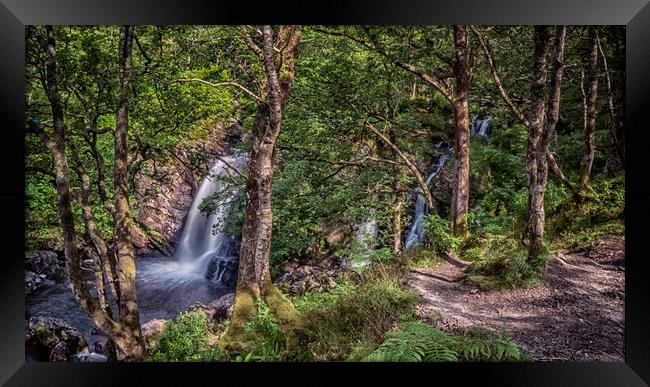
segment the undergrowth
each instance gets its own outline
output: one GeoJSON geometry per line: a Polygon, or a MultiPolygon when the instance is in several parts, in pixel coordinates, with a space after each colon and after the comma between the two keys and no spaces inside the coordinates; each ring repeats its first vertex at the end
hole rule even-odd
{"type": "Polygon", "coordinates": [[[391,332],[386,340],[373,352],[362,360],[368,361],[417,362],[444,362],[471,361],[519,361],[528,360],[527,356],[523,354],[519,347],[504,334],[497,337],[483,333],[477,334],[470,331],[465,333],[456,335],[439,330],[429,325],[417,322],[406,323],[402,330],[391,332]]]}
{"type": "Polygon", "coordinates": [[[147,360],[156,362],[197,361],[212,361],[220,359],[221,354],[217,347],[209,347],[209,337],[215,334],[215,330],[208,322],[205,312],[201,311],[182,313],[174,320],[166,324],[165,328],[160,335],[156,344],[147,360]]]}

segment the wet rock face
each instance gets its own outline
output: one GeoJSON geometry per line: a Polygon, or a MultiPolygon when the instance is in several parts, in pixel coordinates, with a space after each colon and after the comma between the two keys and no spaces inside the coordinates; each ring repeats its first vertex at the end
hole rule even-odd
{"type": "Polygon", "coordinates": [[[143,162],[142,172],[137,175],[135,192],[138,215],[135,223],[133,239],[139,254],[144,255],[157,251],[167,255],[173,253],[176,241],[182,231],[182,228],[195,194],[204,176],[200,171],[207,172],[214,161],[204,155],[229,153],[228,148],[240,139],[242,128],[235,123],[224,128],[221,124],[207,129],[209,139],[194,143],[185,143],[177,145],[174,157],[165,163],[154,163],[150,160],[143,162]]]}
{"type": "Polygon", "coordinates": [[[70,361],[73,356],[87,347],[87,343],[82,334],[79,330],[69,325],[63,320],[55,318],[38,316],[30,319],[27,325],[25,340],[26,352],[29,355],[35,360],[40,361],[50,361],[65,362],[70,361]]]}
{"type": "Polygon", "coordinates": [[[33,292],[50,283],[63,279],[65,275],[65,262],[62,256],[54,251],[45,250],[41,251],[29,251],[25,253],[25,295],[29,295],[33,292]]]}
{"type": "Polygon", "coordinates": [[[237,280],[237,273],[239,261],[237,257],[226,257],[215,255],[210,258],[205,274],[205,278],[214,282],[220,283],[228,287],[233,288],[235,287],[237,280]]]}
{"type": "Polygon", "coordinates": [[[48,279],[54,280],[63,278],[65,267],[65,259],[55,251],[43,250],[41,251],[29,251],[25,253],[25,267],[26,271],[29,271],[39,275],[43,275],[48,279]]]}

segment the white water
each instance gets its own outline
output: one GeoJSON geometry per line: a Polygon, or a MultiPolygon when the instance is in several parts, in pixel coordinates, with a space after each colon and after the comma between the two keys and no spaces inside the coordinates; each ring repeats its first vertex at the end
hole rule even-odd
{"type": "MultiPolygon", "coordinates": [[[[207,264],[206,259],[212,254],[218,253],[220,249],[224,248],[224,242],[229,243],[229,238],[224,239],[225,235],[223,231],[219,231],[214,235],[213,227],[226,219],[231,205],[219,205],[215,212],[207,216],[199,211],[199,206],[205,197],[224,190],[224,184],[218,177],[224,177],[228,173],[235,175],[226,164],[227,163],[238,169],[242,167],[244,157],[228,156],[222,158],[227,162],[218,159],[204,180],[195,196],[191,206],[176,250],[173,257],[178,261],[179,265],[193,272],[203,272],[207,264]]],[[[226,202],[231,202],[235,199],[235,195],[231,195],[226,202]]]]}
{"type": "MultiPolygon", "coordinates": [[[[246,158],[241,156],[226,156],[221,160],[217,160],[206,176],[195,195],[187,216],[176,250],[171,258],[163,261],[144,262],[137,276],[145,283],[155,283],[169,287],[176,286],[181,283],[190,283],[205,277],[208,266],[212,257],[217,256],[231,262],[238,252],[233,252],[233,244],[237,242],[234,237],[223,232],[222,226],[238,193],[234,192],[216,208],[216,212],[206,215],[199,210],[199,206],[205,198],[224,189],[226,184],[219,177],[226,177],[228,172],[233,176],[237,175],[227,164],[239,170],[245,165],[246,158]],[[215,234],[212,228],[217,224],[218,230],[215,234]]],[[[219,278],[210,278],[216,281],[220,281],[223,274],[222,269],[219,278]]]]}
{"type": "Polygon", "coordinates": [[[367,250],[371,248],[377,238],[378,230],[378,223],[374,216],[372,215],[367,218],[365,222],[357,228],[355,236],[357,242],[363,249],[367,250]]]}
{"type": "Polygon", "coordinates": [[[489,131],[491,125],[492,117],[488,115],[485,118],[479,119],[478,116],[474,117],[472,125],[472,132],[473,132],[481,136],[488,136],[488,129],[489,131]]]}
{"type": "MultiPolygon", "coordinates": [[[[418,244],[422,243],[424,238],[424,216],[426,215],[428,208],[425,198],[420,194],[418,194],[415,205],[414,220],[406,239],[405,245],[405,249],[409,249],[418,244]]],[[[440,172],[448,160],[450,156],[448,153],[444,153],[439,158],[433,172],[426,178],[426,184],[428,187],[431,182],[440,172]]],[[[442,144],[438,144],[437,148],[442,144]]]]}

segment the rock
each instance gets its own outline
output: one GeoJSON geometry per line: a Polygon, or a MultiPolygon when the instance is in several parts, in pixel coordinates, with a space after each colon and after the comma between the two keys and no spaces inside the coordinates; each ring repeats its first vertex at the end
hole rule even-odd
{"type": "Polygon", "coordinates": [[[160,335],[163,331],[166,325],[170,320],[156,319],[147,322],[141,325],[141,331],[144,338],[147,344],[147,348],[153,348],[155,345],[160,335]]]}
{"type": "Polygon", "coordinates": [[[209,323],[215,323],[223,319],[227,319],[231,316],[234,304],[235,296],[234,292],[229,294],[225,295],[207,305],[196,303],[192,304],[186,311],[191,312],[201,310],[205,312],[208,319],[209,323]]]}
{"type": "Polygon", "coordinates": [[[43,250],[39,251],[29,251],[25,253],[25,267],[26,271],[29,271],[39,275],[43,275],[51,280],[55,280],[62,279],[65,269],[65,260],[56,251],[43,250]]]}
{"type": "Polygon", "coordinates": [[[334,278],[343,267],[331,261],[324,261],[317,264],[305,264],[301,265],[296,262],[286,262],[280,267],[286,271],[273,282],[278,286],[290,293],[296,295],[302,295],[311,290],[326,291],[335,287],[336,285],[334,278]]]}
{"type": "Polygon", "coordinates": [[[68,345],[64,341],[60,341],[52,350],[50,353],[49,360],[51,362],[66,362],[70,360],[70,355],[68,345]]]}
{"type": "Polygon", "coordinates": [[[108,360],[106,356],[102,354],[95,352],[90,352],[89,348],[86,347],[78,353],[72,356],[71,360],[78,362],[107,362],[108,360]]]}
{"type": "Polygon", "coordinates": [[[102,354],[105,354],[106,345],[107,343],[107,339],[105,338],[94,342],[93,347],[94,352],[102,354]]]}
{"type": "Polygon", "coordinates": [[[214,282],[217,282],[232,288],[236,285],[237,277],[237,271],[239,262],[236,257],[227,257],[215,255],[210,258],[205,274],[205,278],[214,282]]]}
{"type": "Polygon", "coordinates": [[[72,327],[63,320],[51,317],[46,317],[38,316],[30,319],[27,325],[25,340],[26,351],[35,359],[41,361],[69,361],[72,355],[82,350],[87,344],[81,332],[77,329],[72,327]]]}
{"type": "Polygon", "coordinates": [[[37,274],[31,271],[25,271],[25,295],[27,296],[44,286],[52,282],[52,281],[48,280],[46,274],[37,274]]]}

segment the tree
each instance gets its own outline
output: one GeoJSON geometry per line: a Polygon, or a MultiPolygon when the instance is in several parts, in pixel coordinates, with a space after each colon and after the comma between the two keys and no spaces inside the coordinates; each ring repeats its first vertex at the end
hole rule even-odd
{"type": "Polygon", "coordinates": [[[526,164],[528,191],[528,200],[526,226],[523,238],[528,240],[528,261],[534,266],[538,264],[541,251],[544,232],[545,217],[544,208],[544,192],[547,184],[548,174],[547,156],[549,143],[559,117],[560,97],[560,91],[564,66],[564,46],[566,35],[566,26],[556,26],[555,40],[548,102],[546,102],[547,53],[549,49],[550,32],[548,26],[535,26],[535,45],[531,87],[531,105],[528,115],[528,142],[526,164]]]}
{"type": "Polygon", "coordinates": [[[120,33],[119,59],[120,91],[120,97],[116,114],[114,183],[115,187],[115,222],[116,252],[120,287],[119,302],[120,316],[125,329],[129,331],[132,342],[128,344],[128,356],[138,360],[145,356],[145,342],[140,330],[139,312],[137,304],[135,255],[131,235],[131,225],[130,208],[128,198],[128,126],[130,85],[132,74],[132,48],[135,26],[122,26],[120,33]]]}
{"type": "Polygon", "coordinates": [[[282,123],[282,113],[287,103],[292,83],[295,77],[295,59],[297,55],[303,29],[298,26],[282,26],[278,28],[277,39],[274,40],[271,26],[265,25],[262,29],[263,44],[262,48],[250,42],[253,49],[262,59],[265,77],[264,83],[267,89],[257,106],[257,113],[251,129],[253,142],[249,160],[245,192],[246,198],[245,220],[242,229],[242,241],[240,253],[237,285],[234,308],[228,329],[223,340],[223,345],[234,350],[241,350],[245,342],[245,325],[257,312],[257,302],[262,301],[268,305],[285,334],[287,339],[287,350],[294,349],[301,325],[301,319],[290,300],[285,297],[271,282],[269,264],[272,230],[272,185],[275,145],[282,123]],[[283,47],[279,50],[276,54],[276,47],[283,47]]]}
{"type": "MultiPolygon", "coordinates": [[[[59,217],[63,233],[67,275],[74,296],[95,324],[99,328],[112,339],[124,355],[126,360],[141,360],[145,354],[144,342],[140,332],[140,327],[137,312],[137,301],[133,296],[135,292],[135,265],[129,266],[125,259],[118,261],[118,270],[120,277],[118,292],[120,301],[118,322],[112,318],[103,289],[104,277],[98,274],[97,280],[100,302],[99,307],[92,297],[82,278],[80,266],[81,255],[76,242],[76,233],[72,208],[72,193],[70,187],[70,176],[68,160],[66,153],[66,144],[69,140],[64,114],[64,107],[59,90],[57,73],[55,29],[51,26],[45,26],[45,36],[35,27],[29,27],[28,33],[37,40],[45,57],[45,68],[40,79],[50,105],[54,135],[54,139],[42,128],[28,125],[27,129],[36,132],[50,151],[53,157],[56,180],[59,217]],[[130,270],[133,275],[123,275],[130,270]]],[[[125,69],[129,66],[130,49],[126,48],[132,39],[133,26],[125,26],[122,30],[121,47],[121,58],[125,69]]],[[[127,91],[118,111],[122,123],[116,131],[121,130],[125,133],[127,122],[125,118],[128,111],[122,103],[128,103],[127,91]]],[[[87,229],[93,234],[93,217],[84,210],[87,229]]],[[[82,204],[87,202],[85,195],[88,185],[85,181],[81,196],[82,204]]],[[[83,182],[85,173],[77,162],[77,170],[83,182]]],[[[120,150],[125,155],[126,142],[120,144],[120,150]]],[[[121,252],[128,252],[128,247],[123,244],[121,252]]],[[[106,265],[99,265],[97,270],[101,270],[106,265]]],[[[102,245],[97,239],[92,242],[102,245]]],[[[72,156],[76,158],[74,147],[72,156]]]]}

